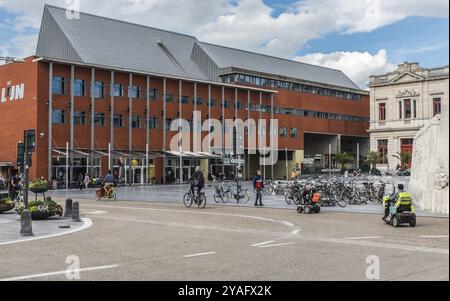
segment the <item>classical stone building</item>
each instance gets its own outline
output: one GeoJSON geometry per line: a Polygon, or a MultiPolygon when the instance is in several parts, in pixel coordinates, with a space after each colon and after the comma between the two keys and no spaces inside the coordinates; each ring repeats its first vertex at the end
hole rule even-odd
{"type": "Polygon", "coordinates": [[[398,69],[388,74],[370,77],[370,111],[371,121],[369,130],[371,150],[380,152],[382,159],[378,166],[379,170],[393,171],[400,162],[394,155],[402,151],[413,152],[414,137],[433,117],[440,114],[443,107],[448,105],[449,73],[449,65],[438,68],[423,68],[417,63],[406,63],[398,65],[398,69]]]}

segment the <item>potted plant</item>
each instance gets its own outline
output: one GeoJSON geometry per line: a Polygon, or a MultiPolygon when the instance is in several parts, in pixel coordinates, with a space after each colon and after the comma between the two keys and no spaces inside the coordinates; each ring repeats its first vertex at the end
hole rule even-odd
{"type": "Polygon", "coordinates": [[[369,164],[370,168],[370,174],[380,175],[378,174],[380,173],[377,169],[377,163],[380,162],[381,156],[380,158],[380,154],[376,151],[371,151],[366,154],[366,162],[369,164]]]}
{"type": "Polygon", "coordinates": [[[353,157],[349,154],[345,152],[341,153],[337,153],[335,156],[336,161],[340,163],[341,165],[341,170],[344,171],[346,170],[346,164],[351,161],[353,157]]]}
{"type": "Polygon", "coordinates": [[[3,198],[5,199],[0,199],[0,214],[11,210],[14,209],[15,205],[14,201],[11,200],[7,198],[3,198]]]}
{"type": "Polygon", "coordinates": [[[29,190],[34,193],[44,193],[48,191],[48,182],[44,179],[35,179],[29,183],[29,190]]]}
{"type": "Polygon", "coordinates": [[[400,161],[401,165],[401,168],[404,170],[408,169],[409,164],[412,158],[412,154],[410,152],[402,151],[403,152],[399,152],[395,155],[392,156],[396,158],[400,161]]]}
{"type": "MultiPolygon", "coordinates": [[[[55,202],[50,198],[46,198],[45,200],[41,200],[29,202],[28,209],[30,213],[33,220],[42,220],[57,215],[61,217],[63,214],[63,208],[55,202]]],[[[16,208],[17,213],[20,214],[25,208],[23,203],[16,208]]]]}

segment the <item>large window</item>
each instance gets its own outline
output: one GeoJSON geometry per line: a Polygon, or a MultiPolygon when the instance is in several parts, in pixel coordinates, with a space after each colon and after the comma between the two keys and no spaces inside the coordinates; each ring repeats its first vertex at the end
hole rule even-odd
{"type": "Polygon", "coordinates": [[[141,117],[137,115],[132,117],[132,128],[136,129],[141,128],[141,117]]]}
{"type": "Polygon", "coordinates": [[[148,123],[149,129],[157,129],[158,127],[158,118],[156,117],[151,117],[148,119],[148,123]]]}
{"type": "Polygon", "coordinates": [[[412,104],[410,99],[406,99],[405,101],[404,99],[404,118],[407,119],[411,119],[412,117],[412,104]]]}
{"type": "Polygon", "coordinates": [[[380,103],[379,106],[379,121],[385,121],[386,119],[386,104],[384,103],[380,103]]]}
{"type": "Polygon", "coordinates": [[[174,95],[172,94],[166,94],[165,97],[165,101],[168,103],[173,103],[174,101],[174,95]]]}
{"type": "Polygon", "coordinates": [[[182,104],[189,104],[190,102],[190,97],[188,96],[180,96],[182,97],[178,100],[180,103],[180,100],[182,104]]]}
{"type": "Polygon", "coordinates": [[[77,111],[78,112],[74,112],[74,124],[77,125],[86,125],[86,114],[85,112],[81,112],[77,111]]]}
{"type": "Polygon", "coordinates": [[[298,128],[292,128],[291,131],[291,138],[297,138],[298,136],[298,128]]]}
{"type": "Polygon", "coordinates": [[[439,114],[441,114],[441,98],[434,98],[433,101],[433,116],[435,116],[439,114]]]}
{"type": "Polygon", "coordinates": [[[104,127],[105,125],[105,113],[101,113],[95,112],[94,119],[94,125],[97,127],[104,127]]]}
{"type": "Polygon", "coordinates": [[[149,91],[150,95],[150,100],[158,101],[156,100],[158,100],[158,96],[159,92],[158,89],[154,88],[155,89],[152,89],[149,91]]]}
{"type": "Polygon", "coordinates": [[[54,94],[61,95],[65,95],[65,78],[63,77],[58,76],[54,76],[52,82],[52,93],[54,94]]]}
{"type": "Polygon", "coordinates": [[[115,128],[123,128],[124,126],[124,116],[122,115],[114,115],[113,123],[115,128]]]}
{"type": "Polygon", "coordinates": [[[74,96],[82,97],[86,96],[86,82],[85,80],[75,79],[74,82],[74,96]]]}
{"type": "Polygon", "coordinates": [[[93,89],[93,97],[100,99],[104,99],[105,97],[105,84],[104,82],[100,82],[96,81],[94,84],[93,89]]]}
{"type": "Polygon", "coordinates": [[[193,103],[199,105],[203,105],[204,100],[203,97],[197,96],[195,100],[194,99],[193,103]]]}
{"type": "Polygon", "coordinates": [[[208,101],[208,105],[211,107],[216,107],[217,105],[217,100],[215,99],[209,99],[208,101]]]}
{"type": "Polygon", "coordinates": [[[377,144],[378,148],[378,151],[380,159],[379,163],[383,164],[387,164],[388,162],[388,140],[384,139],[382,140],[378,140],[377,144]]]}
{"type": "Polygon", "coordinates": [[[124,86],[121,84],[114,84],[113,89],[113,96],[118,97],[123,97],[124,95],[124,86]]]}
{"type": "Polygon", "coordinates": [[[142,94],[142,91],[140,87],[138,86],[132,86],[130,91],[130,95],[132,99],[140,99],[142,94]]]}
{"type": "Polygon", "coordinates": [[[280,130],[280,137],[287,137],[288,133],[288,129],[285,127],[281,127],[280,130]]]}
{"type": "Polygon", "coordinates": [[[65,122],[65,111],[60,109],[53,109],[52,112],[52,123],[55,124],[64,124],[65,122]]]}

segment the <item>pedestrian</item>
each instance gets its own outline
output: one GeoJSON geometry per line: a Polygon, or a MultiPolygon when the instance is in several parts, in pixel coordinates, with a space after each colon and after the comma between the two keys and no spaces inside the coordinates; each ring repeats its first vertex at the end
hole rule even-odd
{"type": "Polygon", "coordinates": [[[262,192],[261,192],[264,187],[263,179],[262,174],[260,170],[259,171],[258,169],[257,174],[253,179],[253,185],[256,192],[256,198],[254,206],[264,206],[262,203],[262,192]]]}
{"type": "Polygon", "coordinates": [[[86,189],[87,189],[90,183],[90,178],[88,174],[86,172],[86,175],[84,177],[84,184],[86,189]]]}
{"type": "Polygon", "coordinates": [[[237,191],[238,195],[241,191],[241,183],[243,179],[243,175],[241,169],[237,169],[236,177],[237,191]]]}
{"type": "Polygon", "coordinates": [[[83,173],[80,172],[78,180],[80,190],[82,190],[84,185],[83,183],[84,181],[84,177],[83,173]]]}

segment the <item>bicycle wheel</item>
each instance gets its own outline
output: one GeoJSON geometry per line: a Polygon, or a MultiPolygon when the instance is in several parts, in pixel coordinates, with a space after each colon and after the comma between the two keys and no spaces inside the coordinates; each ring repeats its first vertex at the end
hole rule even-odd
{"type": "Polygon", "coordinates": [[[290,191],[286,191],[284,194],[286,202],[288,205],[292,205],[293,201],[293,196],[291,192],[290,191]]]}
{"type": "Polygon", "coordinates": [[[250,192],[247,190],[245,190],[241,192],[241,196],[243,196],[243,198],[240,198],[238,201],[238,203],[245,204],[249,202],[250,198],[250,192]]]}
{"type": "Polygon", "coordinates": [[[218,191],[216,190],[213,195],[213,198],[216,203],[221,203],[222,201],[222,196],[220,192],[221,191],[218,191]]]}
{"type": "Polygon", "coordinates": [[[342,208],[347,206],[347,202],[344,196],[345,195],[341,195],[341,197],[337,197],[336,199],[336,203],[341,207],[342,207],[342,208]]]}
{"type": "Polygon", "coordinates": [[[185,207],[189,208],[191,207],[193,203],[193,198],[192,200],[191,194],[192,193],[188,192],[184,195],[183,200],[183,202],[185,206],[185,207]]]}
{"type": "Polygon", "coordinates": [[[201,194],[201,195],[197,197],[197,202],[198,208],[203,209],[205,208],[206,204],[206,196],[203,194],[201,194]]]}
{"type": "Polygon", "coordinates": [[[117,197],[117,194],[115,190],[114,189],[111,193],[111,197],[109,198],[113,201],[116,201],[117,197]]]}
{"type": "Polygon", "coordinates": [[[234,197],[232,193],[233,192],[227,191],[223,193],[222,198],[222,203],[225,203],[230,202],[228,201],[234,197]]]}

